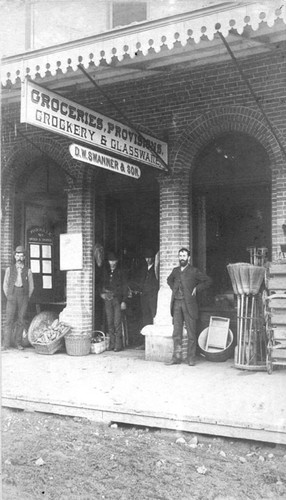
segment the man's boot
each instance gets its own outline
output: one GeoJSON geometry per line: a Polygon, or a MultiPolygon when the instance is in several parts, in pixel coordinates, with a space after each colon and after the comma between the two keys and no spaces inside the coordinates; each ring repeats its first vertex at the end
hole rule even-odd
{"type": "Polygon", "coordinates": [[[175,357],[173,356],[170,361],[166,362],[165,365],[168,366],[181,364],[181,358],[177,357],[175,357]]]}

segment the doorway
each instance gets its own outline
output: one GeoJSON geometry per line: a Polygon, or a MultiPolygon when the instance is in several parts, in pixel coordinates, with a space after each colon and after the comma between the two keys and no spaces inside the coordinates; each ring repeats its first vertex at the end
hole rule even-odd
{"type": "MultiPolygon", "coordinates": [[[[105,259],[109,251],[115,251],[119,259],[118,265],[124,269],[130,291],[127,303],[126,316],[130,346],[142,344],[140,333],[142,327],[141,318],[140,294],[138,292],[138,280],[142,273],[142,266],[145,265],[144,252],[147,248],[152,250],[155,256],[159,249],[160,208],[159,187],[154,169],[146,169],[142,168],[142,174],[139,180],[130,179],[114,174],[98,176],[97,181],[97,188],[95,203],[96,207],[95,211],[96,215],[94,223],[95,243],[99,242],[103,247],[105,259]]],[[[99,293],[103,270],[95,262],[94,267],[95,298],[94,307],[94,329],[104,329],[105,319],[103,303],[99,293]]]]}
{"type": "Polygon", "coordinates": [[[250,262],[249,247],[268,248],[268,259],[271,260],[271,171],[269,167],[269,160],[265,150],[258,142],[246,134],[240,133],[228,133],[218,137],[209,143],[200,154],[197,160],[192,178],[193,217],[192,223],[193,235],[193,264],[206,271],[213,280],[211,295],[208,300],[213,300],[216,296],[232,291],[231,284],[226,267],[228,263],[241,262],[250,262]]]}
{"type": "Polygon", "coordinates": [[[67,202],[64,190],[65,184],[64,177],[59,166],[46,157],[40,157],[30,164],[18,180],[15,189],[14,238],[14,247],[23,242],[27,250],[27,262],[33,274],[35,289],[30,304],[36,304],[38,308],[43,309],[47,308],[54,309],[58,312],[64,308],[66,297],[66,272],[60,271],[59,258],[59,235],[66,232],[67,220],[67,202]]]}

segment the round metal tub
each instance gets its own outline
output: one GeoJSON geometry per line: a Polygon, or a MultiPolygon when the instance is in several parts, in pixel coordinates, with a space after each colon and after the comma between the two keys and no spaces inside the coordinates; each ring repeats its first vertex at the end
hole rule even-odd
{"type": "Polygon", "coordinates": [[[234,337],[233,333],[229,328],[228,332],[227,345],[225,349],[218,349],[210,348],[206,352],[205,348],[207,340],[208,328],[205,328],[200,334],[198,338],[198,345],[200,354],[208,360],[215,362],[223,362],[232,357],[234,350],[234,337]]]}

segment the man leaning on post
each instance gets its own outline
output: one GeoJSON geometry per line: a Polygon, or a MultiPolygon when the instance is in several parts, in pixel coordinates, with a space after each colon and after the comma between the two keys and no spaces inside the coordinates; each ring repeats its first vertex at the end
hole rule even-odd
{"type": "Polygon", "coordinates": [[[196,293],[210,286],[212,280],[198,269],[189,264],[190,251],[186,248],[181,248],[178,253],[179,259],[179,266],[174,268],[167,279],[168,284],[172,290],[171,303],[171,314],[173,317],[173,348],[174,346],[173,356],[170,362],[166,363],[168,365],[180,364],[182,360],[182,348],[183,326],[185,322],[188,337],[187,360],[189,366],[195,366],[196,345],[197,341],[196,334],[196,321],[198,318],[198,306],[196,298],[196,293]]]}
{"type": "Polygon", "coordinates": [[[17,246],[14,253],[15,263],[6,269],[4,278],[3,287],[4,292],[7,299],[6,314],[6,322],[4,332],[2,350],[6,350],[11,347],[12,335],[13,328],[16,315],[17,313],[15,342],[17,349],[22,350],[22,335],[25,324],[25,317],[27,310],[29,300],[33,292],[34,288],[33,276],[31,271],[25,264],[25,250],[23,246],[17,246]]]}

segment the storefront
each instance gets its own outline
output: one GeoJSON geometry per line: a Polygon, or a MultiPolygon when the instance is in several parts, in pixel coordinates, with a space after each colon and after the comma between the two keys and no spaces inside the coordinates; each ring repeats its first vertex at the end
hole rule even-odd
{"type": "MultiPolygon", "coordinates": [[[[172,328],[169,313],[169,294],[166,278],[177,261],[177,250],[183,246],[190,247],[192,262],[213,277],[213,288],[201,299],[201,328],[213,312],[234,317],[234,303],[226,266],[230,262],[249,261],[249,247],[268,248],[268,260],[276,258],[285,237],[282,227],[286,220],[285,197],[285,60],[285,11],[253,2],[250,6],[232,7],[182,15],[134,27],[113,31],[112,42],[107,38],[86,39],[86,44],[60,46],[58,52],[47,49],[25,54],[19,61],[16,57],[4,58],[2,75],[9,73],[3,80],[2,103],[2,268],[9,264],[14,246],[21,243],[29,249],[29,263],[35,269],[37,289],[33,300],[41,308],[48,304],[63,310],[63,317],[77,332],[92,329],[98,312],[95,305],[96,267],[93,250],[96,244],[102,244],[105,250],[114,248],[123,256],[139,258],[147,245],[160,253],[160,286],[156,327],[160,329],[172,328]],[[95,114],[101,114],[146,134],[168,146],[167,168],[157,168],[134,157],[134,174],[124,176],[113,167],[103,168],[83,160],[71,147],[74,143],[105,155],[104,144],[90,144],[79,127],[77,142],[61,132],[59,123],[52,129],[20,120],[22,66],[27,68],[28,79],[46,89],[89,109],[95,114]],[[82,234],[82,267],[61,271],[60,239],[61,234],[82,234]],[[223,43],[223,38],[229,44],[251,88],[246,84],[223,43]],[[82,63],[101,88],[95,87],[74,61],[82,63]]],[[[119,145],[114,144],[112,159],[127,161],[119,145]]]]}

